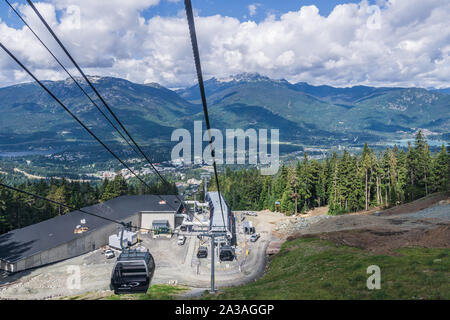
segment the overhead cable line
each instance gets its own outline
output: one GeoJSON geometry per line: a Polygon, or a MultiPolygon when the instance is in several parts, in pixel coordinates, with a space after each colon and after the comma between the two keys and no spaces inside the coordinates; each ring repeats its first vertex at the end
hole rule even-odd
{"type": "Polygon", "coordinates": [[[77,86],[91,102],[103,116],[119,134],[126,143],[132,148],[135,153],[139,156],[137,152],[127,139],[126,139],[122,133],[112,122],[107,116],[93,100],[90,96],[82,87],[79,83],[65,67],[60,61],[46,45],[25,20],[22,16],[11,4],[8,0],[4,0],[11,8],[15,13],[33,34],[56,61],[61,67],[69,76],[77,86]]]}
{"type": "Polygon", "coordinates": [[[191,0],[185,0],[185,8],[189,27],[190,37],[192,45],[193,52],[195,65],[197,74],[198,82],[200,90],[203,109],[206,126],[209,137],[209,143],[211,155],[213,161],[213,165],[216,183],[219,195],[219,200],[222,217],[224,226],[226,225],[224,215],[222,203],[222,199],[220,189],[215,156],[215,151],[213,145],[210,122],[209,119],[207,104],[204,86],[199,53],[198,45],[193,14],[191,0]]]}
{"type": "MultiPolygon", "coordinates": [[[[120,126],[125,133],[150,165],[151,167],[158,176],[167,186],[171,187],[171,184],[163,177],[150,160],[125,127],[103,98],[89,79],[82,70],[81,68],[68,51],[62,43],[37,9],[31,0],[27,0],[27,1],[36,14],[40,19],[50,33],[63,50],[85,80],[97,96],[102,102],[105,106],[109,112],[120,126]]],[[[176,193],[175,195],[180,202],[183,203],[183,201],[176,193]]],[[[198,220],[202,224],[204,223],[198,219],[194,213],[194,218],[198,220]]]]}
{"type": "MultiPolygon", "coordinates": [[[[11,53],[0,41],[0,46],[15,62],[21,66],[24,71],[30,75],[54,100],[64,108],[66,112],[68,112],[72,117],[74,119],[93,137],[115,158],[127,169],[140,181],[148,188],[151,189],[151,187],[140,177],[118,156],[99,138],[73,113],[41,82],[31,71],[27,68],[15,57],[13,53],[11,53]]],[[[177,210],[171,206],[172,210],[179,211],[177,210]]],[[[162,197],[161,199],[165,201],[162,197]]]]}
{"type": "MultiPolygon", "coordinates": [[[[103,216],[87,211],[81,208],[77,208],[63,203],[58,201],[53,200],[24,190],[22,190],[0,182],[0,186],[11,190],[17,192],[24,194],[61,206],[69,209],[74,211],[78,211],[98,218],[114,223],[119,224],[125,227],[137,230],[141,230],[150,232],[154,232],[156,230],[147,228],[140,227],[130,224],[116,220],[103,216]]],[[[170,206],[168,202],[165,203],[170,206]]],[[[192,236],[190,235],[184,235],[187,236],[192,236]]]]}
{"type": "MultiPolygon", "coordinates": [[[[34,5],[31,0],[27,0],[28,3],[39,18],[56,41],[60,46],[85,80],[113,117],[132,142],[147,161],[158,176],[163,182],[170,186],[170,184],[159,172],[154,166],[148,157],[134,139],[107,103],[100,94],[95,87],[82,70],[78,64],[71,55],[63,44],[59,39],[43,17],[34,5]]],[[[183,202],[177,194],[176,196],[180,202],[183,202]]]]}
{"type": "MultiPolygon", "coordinates": [[[[52,30],[31,1],[27,1],[41,20],[58,43],[67,55],[83,77],[105,106],[122,128],[159,177],[167,186],[171,187],[171,185],[159,172],[154,166],[146,155],[132,137],[105,101],[100,95],[93,85],[52,30]]],[[[110,149],[88,128],[58,99],[54,95],[51,91],[47,88],[8,50],[0,43],[1,47],[48,93],[81,125],[109,152],[123,165],[140,181],[148,188],[151,187],[144,181],[110,149]]],[[[76,80],[45,44],[18,12],[9,2],[8,0],[5,0],[12,9],[35,36],[64,70],[101,113],[128,144],[139,157],[139,155],[130,143],[123,135],[120,131],[92,99],[76,80]]],[[[176,193],[175,194],[180,203],[184,203],[176,193]]],[[[173,208],[169,203],[169,205],[173,210],[178,211],[178,209],[173,208]]],[[[162,200],[165,201],[160,195],[156,195],[162,200]]],[[[203,224],[195,215],[193,216],[203,224]]]]}

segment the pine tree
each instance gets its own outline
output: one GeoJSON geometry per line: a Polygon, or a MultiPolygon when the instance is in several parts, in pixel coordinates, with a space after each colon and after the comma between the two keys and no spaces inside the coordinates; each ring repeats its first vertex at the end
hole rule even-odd
{"type": "Polygon", "coordinates": [[[273,198],[277,201],[281,201],[281,199],[284,193],[286,186],[288,171],[287,167],[283,164],[280,170],[280,171],[275,180],[273,190],[273,198]]]}
{"type": "Polygon", "coordinates": [[[298,178],[298,188],[299,198],[302,202],[302,207],[301,211],[304,212],[308,210],[310,205],[310,201],[312,194],[312,179],[310,167],[306,151],[303,156],[303,161],[297,165],[296,171],[298,178]]]}
{"type": "Polygon", "coordinates": [[[329,179],[328,178],[329,202],[329,214],[339,214],[341,209],[338,203],[338,194],[339,196],[338,189],[339,189],[338,184],[339,173],[338,170],[338,157],[335,151],[332,156],[328,165],[329,179]]]}
{"type": "Polygon", "coordinates": [[[293,205],[293,213],[296,214],[298,213],[298,200],[300,196],[301,191],[299,191],[299,178],[297,172],[298,171],[291,168],[290,168],[288,172],[288,188],[290,195],[291,199],[293,202],[292,207],[293,205]]]}
{"type": "Polygon", "coordinates": [[[428,190],[430,175],[431,156],[430,154],[429,147],[423,134],[420,129],[416,136],[415,146],[417,157],[417,168],[418,174],[417,172],[419,186],[426,191],[424,195],[428,195],[429,191],[428,190]]]}
{"type": "Polygon", "coordinates": [[[431,179],[431,188],[432,192],[441,191],[446,191],[450,189],[449,183],[450,179],[450,158],[443,143],[440,150],[440,151],[434,158],[432,162],[431,179]]]}
{"type": "MultiPolygon", "coordinates": [[[[62,186],[53,186],[51,189],[49,195],[48,193],[48,198],[54,201],[66,204],[68,203],[68,196],[65,185],[60,185],[62,186]]],[[[61,206],[57,204],[52,204],[53,209],[57,212],[57,215],[62,215],[69,212],[70,210],[66,207],[61,206]]]]}
{"type": "Polygon", "coordinates": [[[364,184],[365,206],[365,210],[368,210],[369,206],[370,198],[370,172],[372,168],[372,162],[371,151],[368,146],[365,142],[361,158],[361,167],[363,171],[364,175],[363,177],[364,179],[364,184]]]}
{"type": "Polygon", "coordinates": [[[415,195],[417,171],[416,172],[417,166],[417,158],[416,151],[412,146],[410,142],[408,144],[408,149],[406,155],[406,165],[408,181],[408,184],[406,188],[406,191],[411,202],[414,199],[415,195]]]}

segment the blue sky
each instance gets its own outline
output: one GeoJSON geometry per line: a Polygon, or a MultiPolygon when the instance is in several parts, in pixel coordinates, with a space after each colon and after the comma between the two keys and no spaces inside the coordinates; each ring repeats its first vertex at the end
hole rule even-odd
{"type": "MultiPolygon", "coordinates": [[[[359,3],[359,0],[281,0],[258,0],[254,1],[232,0],[194,0],[192,3],[194,9],[202,16],[220,15],[233,17],[242,21],[251,20],[257,22],[264,20],[268,14],[273,14],[277,17],[286,12],[298,10],[301,6],[314,5],[319,9],[319,13],[324,16],[328,16],[335,6],[339,4],[352,3],[359,3]],[[249,8],[250,4],[256,6],[256,13],[250,16],[249,8]]],[[[173,1],[161,0],[158,4],[142,11],[142,16],[148,19],[155,16],[161,16],[165,17],[176,16],[180,11],[184,11],[184,0],[173,1]]],[[[9,6],[3,1],[0,1],[0,19],[7,21],[12,26],[17,27],[21,26],[20,22],[16,16],[10,12],[9,6]]],[[[12,3],[26,4],[25,0],[8,0],[12,3]]],[[[51,1],[38,1],[41,2],[53,2],[51,1]]],[[[375,2],[371,0],[368,2],[372,3],[375,2]]]]}
{"type": "MultiPolygon", "coordinates": [[[[259,22],[264,19],[269,14],[279,15],[290,11],[297,11],[301,6],[310,5],[314,5],[318,8],[321,15],[327,16],[333,9],[336,5],[346,3],[358,3],[361,1],[355,0],[346,0],[342,1],[330,0],[258,0],[254,1],[232,0],[192,0],[193,8],[197,10],[200,16],[209,16],[219,14],[225,16],[229,16],[237,18],[242,21],[249,19],[259,22]],[[256,5],[256,14],[250,17],[248,5],[256,5]]],[[[155,15],[168,16],[172,16],[177,14],[180,10],[184,10],[184,0],[174,2],[162,0],[159,5],[146,11],[143,16],[150,17],[155,15]]]]}

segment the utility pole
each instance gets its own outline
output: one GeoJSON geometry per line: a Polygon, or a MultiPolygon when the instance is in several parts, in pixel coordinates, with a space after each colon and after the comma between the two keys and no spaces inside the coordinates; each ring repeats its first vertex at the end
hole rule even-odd
{"type": "Polygon", "coordinates": [[[213,233],[207,233],[201,234],[197,237],[207,237],[211,238],[211,284],[210,293],[214,293],[216,292],[215,287],[215,237],[226,236],[226,233],[222,232],[215,232],[213,233]]]}
{"type": "Polygon", "coordinates": [[[201,176],[202,180],[203,178],[204,184],[204,197],[206,197],[207,189],[207,183],[210,178],[210,174],[208,173],[202,173],[201,176]]]}
{"type": "Polygon", "coordinates": [[[215,286],[214,288],[215,282],[214,283],[215,278],[215,272],[214,265],[215,251],[214,253],[215,241],[214,236],[215,235],[211,234],[211,286],[210,293],[215,293],[215,286]]]}
{"type": "Polygon", "coordinates": [[[194,191],[194,214],[193,212],[194,216],[197,212],[197,206],[196,195],[198,191],[198,189],[197,187],[194,191]]]}

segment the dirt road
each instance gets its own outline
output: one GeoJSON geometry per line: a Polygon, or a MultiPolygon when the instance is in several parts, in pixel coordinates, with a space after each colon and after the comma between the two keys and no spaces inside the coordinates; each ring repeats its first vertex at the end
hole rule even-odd
{"type": "MultiPolygon", "coordinates": [[[[47,299],[81,295],[92,292],[94,297],[104,297],[111,293],[109,289],[110,277],[115,259],[107,260],[100,249],[90,253],[51,265],[5,277],[0,277],[0,299],[47,299]],[[75,288],[67,284],[73,272],[73,267],[80,269],[80,288],[75,288]]],[[[209,253],[207,259],[197,259],[196,254],[199,243],[198,238],[194,235],[189,237],[183,246],[178,246],[176,237],[155,240],[148,236],[142,236],[142,246],[149,248],[155,260],[156,268],[152,284],[174,284],[187,286],[193,288],[200,292],[205,288],[209,288],[211,260],[209,253]],[[199,266],[194,262],[199,261],[199,266]]],[[[282,214],[265,212],[255,217],[250,217],[261,237],[257,242],[243,241],[243,234],[238,234],[237,259],[231,262],[220,262],[216,257],[216,286],[219,287],[243,284],[254,279],[263,273],[266,261],[265,251],[272,237],[272,230],[278,221],[286,218],[282,214]],[[244,243],[246,243],[249,255],[245,255],[244,243]]]]}
{"type": "MultiPolygon", "coordinates": [[[[245,240],[238,224],[238,236],[237,259],[231,262],[216,262],[216,286],[220,287],[244,284],[262,275],[267,261],[266,251],[269,244],[299,237],[318,237],[332,241],[338,244],[360,247],[372,252],[387,254],[397,254],[394,249],[409,246],[436,247],[450,247],[450,197],[427,199],[408,205],[407,213],[400,207],[377,213],[373,211],[339,216],[326,216],[326,208],[319,208],[307,214],[294,217],[287,217],[282,214],[266,211],[258,212],[258,216],[245,216],[245,220],[252,222],[261,237],[256,243],[245,240]]],[[[10,276],[0,275],[0,299],[45,299],[84,294],[90,292],[99,297],[105,297],[110,294],[109,285],[114,259],[106,259],[99,249],[91,253],[48,266],[10,276]],[[80,288],[74,289],[67,285],[73,266],[78,267],[81,275],[80,288]]],[[[149,248],[153,255],[157,266],[152,283],[159,284],[174,284],[183,285],[195,289],[186,293],[185,298],[194,297],[209,287],[211,261],[209,255],[207,259],[196,259],[196,252],[200,243],[195,235],[188,238],[184,246],[177,246],[175,237],[169,240],[162,239],[156,240],[143,236],[143,246],[149,248]]],[[[237,215],[239,224],[242,217],[238,211],[237,215]]]]}
{"type": "MultiPolygon", "coordinates": [[[[34,175],[26,172],[18,168],[14,168],[14,172],[17,172],[22,174],[26,176],[27,178],[32,179],[42,180],[47,179],[53,179],[60,180],[63,178],[59,177],[46,177],[34,175]]],[[[90,182],[93,180],[87,179],[72,179],[66,178],[64,179],[70,182],[90,182]]],[[[0,173],[2,173],[1,170],[0,173]]]]}

